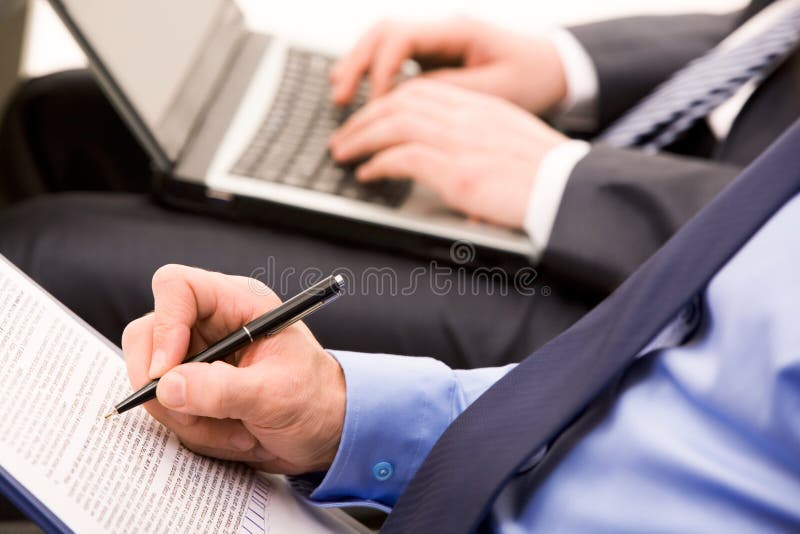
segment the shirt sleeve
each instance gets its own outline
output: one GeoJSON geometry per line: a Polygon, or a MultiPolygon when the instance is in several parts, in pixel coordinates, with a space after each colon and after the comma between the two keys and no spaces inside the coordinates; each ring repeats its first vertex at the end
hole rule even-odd
{"type": "Polygon", "coordinates": [[[439,361],[430,358],[397,356],[330,351],[343,368],[347,390],[346,413],[340,446],[331,468],[310,494],[311,501],[324,506],[370,505],[389,511],[438,439],[452,421],[493,384],[513,368],[514,364],[504,367],[454,371],[439,361]]]}
{"type": "MultiPolygon", "coordinates": [[[[502,367],[467,370],[452,370],[440,361],[428,358],[330,351],[343,369],[347,390],[346,411],[342,436],[337,454],[328,472],[288,478],[294,489],[319,507],[370,506],[389,512],[436,442],[451,422],[488,389],[517,365],[513,364],[502,367]]],[[[658,350],[679,345],[691,337],[701,322],[702,307],[698,298],[694,299],[639,353],[640,357],[658,350]]],[[[539,462],[547,451],[544,447],[534,453],[520,471],[525,471],[539,462]]]]}
{"type": "Polygon", "coordinates": [[[584,141],[571,140],[551,149],[542,160],[538,169],[530,195],[524,222],[524,228],[533,246],[533,256],[539,259],[547,246],[566,185],[575,167],[586,155],[590,150],[590,144],[584,141]]]}
{"type": "Polygon", "coordinates": [[[598,76],[595,66],[585,48],[572,33],[565,29],[558,28],[551,31],[549,37],[558,52],[565,72],[567,89],[567,95],[552,118],[558,127],[562,129],[577,132],[593,132],[597,125],[597,111],[599,88],[598,76]]]}

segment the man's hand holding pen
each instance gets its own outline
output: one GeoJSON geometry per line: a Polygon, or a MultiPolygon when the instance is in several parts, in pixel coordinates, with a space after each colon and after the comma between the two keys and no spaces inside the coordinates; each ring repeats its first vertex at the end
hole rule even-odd
{"type": "Polygon", "coordinates": [[[122,345],[132,385],[135,389],[160,376],[156,400],[144,405],[150,414],[177,434],[185,445],[196,452],[215,457],[246,462],[266,471],[294,474],[326,469],[332,462],[338,449],[344,418],[346,393],[343,373],[337,361],[325,351],[302,322],[295,323],[277,335],[257,340],[237,353],[238,366],[224,362],[179,364],[186,358],[280,304],[280,299],[266,287],[257,292],[253,291],[254,280],[168,264],[153,276],[154,312],[131,323],[124,331],[122,345]]]}

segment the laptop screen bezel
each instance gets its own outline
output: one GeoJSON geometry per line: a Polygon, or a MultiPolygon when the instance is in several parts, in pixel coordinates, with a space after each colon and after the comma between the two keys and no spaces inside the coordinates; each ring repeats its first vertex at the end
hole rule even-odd
{"type": "Polygon", "coordinates": [[[152,159],[152,163],[156,170],[163,173],[170,173],[174,167],[175,162],[171,160],[141,116],[92,46],[79,27],[72,18],[66,6],[59,0],[47,0],[61,19],[89,60],[90,67],[94,72],[101,86],[115,107],[152,159]]]}

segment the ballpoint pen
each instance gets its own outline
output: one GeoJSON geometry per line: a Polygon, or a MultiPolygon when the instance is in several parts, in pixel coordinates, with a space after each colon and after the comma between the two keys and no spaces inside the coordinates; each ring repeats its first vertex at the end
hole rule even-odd
{"type": "MultiPolygon", "coordinates": [[[[279,306],[248,323],[229,335],[208,347],[196,355],[187,359],[182,363],[195,362],[209,363],[229,357],[237,351],[263,337],[274,335],[295,322],[302,319],[341,295],[344,288],[344,278],[340,275],[333,275],[315,284],[279,306]]],[[[129,410],[155,398],[159,378],[150,382],[115,406],[114,410],[105,415],[106,419],[114,415],[121,414],[129,410]]]]}

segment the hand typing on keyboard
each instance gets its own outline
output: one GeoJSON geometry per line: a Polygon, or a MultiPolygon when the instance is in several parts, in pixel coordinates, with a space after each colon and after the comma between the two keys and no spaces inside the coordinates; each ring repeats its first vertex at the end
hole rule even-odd
{"type": "Polygon", "coordinates": [[[331,138],[330,146],[334,159],[342,164],[370,158],[358,167],[356,175],[360,181],[369,182],[384,178],[410,178],[432,189],[449,206],[468,215],[513,228],[522,228],[535,175],[546,152],[569,139],[531,114],[500,98],[472,91],[434,80],[414,79],[403,84],[390,93],[373,100],[354,114],[331,138]]]}
{"type": "Polygon", "coordinates": [[[411,179],[433,189],[447,205],[471,216],[514,228],[522,227],[534,179],[544,155],[569,139],[545,124],[531,113],[543,113],[557,106],[566,96],[566,80],[560,57],[552,42],[544,36],[522,36],[467,19],[453,19],[420,25],[385,21],[371,29],[346,56],[331,69],[331,100],[340,105],[349,105],[363,96],[362,78],[367,76],[371,85],[369,102],[350,117],[330,139],[332,157],[340,164],[359,164],[356,177],[364,184],[387,178],[411,179]],[[414,58],[424,67],[434,68],[392,90],[404,61],[414,58]]]}
{"type": "Polygon", "coordinates": [[[412,58],[427,70],[423,76],[503,98],[533,113],[540,114],[552,109],[565,98],[567,89],[565,75],[559,54],[550,39],[543,35],[522,35],[463,17],[427,23],[408,23],[388,21],[377,24],[361,38],[350,54],[339,60],[330,73],[332,87],[331,99],[340,106],[351,103],[358,93],[360,80],[367,74],[371,87],[371,97],[376,98],[385,94],[391,89],[404,62],[412,58]]]}

